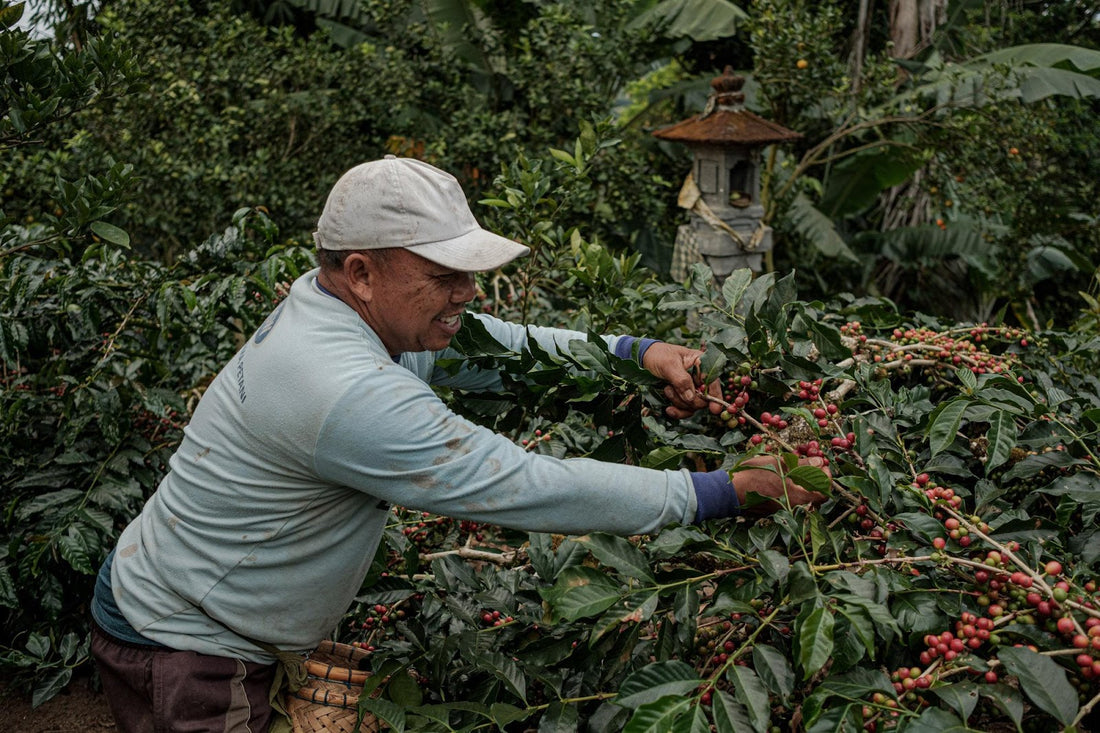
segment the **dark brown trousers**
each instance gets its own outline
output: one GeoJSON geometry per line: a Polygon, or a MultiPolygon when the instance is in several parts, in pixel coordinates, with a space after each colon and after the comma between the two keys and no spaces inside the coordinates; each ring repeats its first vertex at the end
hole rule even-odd
{"type": "Polygon", "coordinates": [[[275,666],[160,647],[136,645],[114,638],[93,623],[91,651],[99,670],[104,690],[119,729],[123,733],[262,733],[268,730],[273,712],[269,703],[269,693],[275,672],[275,666]]]}

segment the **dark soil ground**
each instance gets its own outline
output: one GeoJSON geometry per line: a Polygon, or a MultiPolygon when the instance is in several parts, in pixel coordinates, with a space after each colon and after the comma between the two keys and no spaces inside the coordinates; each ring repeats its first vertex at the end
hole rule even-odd
{"type": "Polygon", "coordinates": [[[65,691],[36,708],[32,708],[29,695],[20,695],[7,689],[4,682],[0,681],[0,729],[9,733],[114,733],[117,729],[105,698],[100,691],[93,689],[90,677],[80,677],[73,680],[65,691]]]}

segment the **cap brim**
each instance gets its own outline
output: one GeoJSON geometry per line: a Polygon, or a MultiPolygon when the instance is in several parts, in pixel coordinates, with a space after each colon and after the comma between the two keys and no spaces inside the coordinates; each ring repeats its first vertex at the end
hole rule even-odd
{"type": "Polygon", "coordinates": [[[494,270],[516,258],[527,254],[530,250],[527,246],[483,229],[476,229],[463,235],[445,241],[406,246],[407,250],[436,263],[457,271],[472,272],[494,270]]]}

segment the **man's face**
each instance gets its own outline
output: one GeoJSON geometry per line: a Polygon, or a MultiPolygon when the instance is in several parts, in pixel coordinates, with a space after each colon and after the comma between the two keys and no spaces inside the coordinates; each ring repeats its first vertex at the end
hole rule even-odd
{"type": "Polygon", "coordinates": [[[381,262],[375,262],[374,268],[377,278],[372,277],[372,297],[365,307],[364,318],[381,339],[391,357],[406,352],[437,350],[445,348],[459,329],[465,306],[477,294],[473,273],[455,271],[432,262],[406,250],[396,248],[389,251],[381,262]]]}

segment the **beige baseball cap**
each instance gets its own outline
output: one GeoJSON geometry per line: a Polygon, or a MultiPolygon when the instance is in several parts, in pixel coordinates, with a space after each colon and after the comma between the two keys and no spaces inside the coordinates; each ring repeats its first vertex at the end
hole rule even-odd
{"type": "Polygon", "coordinates": [[[475,219],[460,184],[455,177],[423,161],[386,155],[384,159],[363,163],[345,172],[331,189],[313,236],[318,247],[327,250],[355,250],[402,247],[438,264],[459,271],[472,272],[496,269],[529,251],[527,246],[483,229],[475,219]]]}

